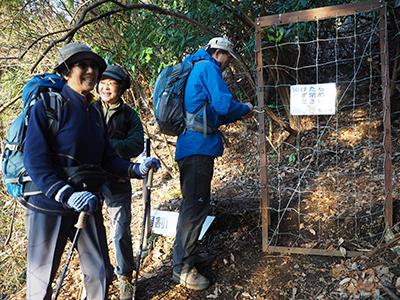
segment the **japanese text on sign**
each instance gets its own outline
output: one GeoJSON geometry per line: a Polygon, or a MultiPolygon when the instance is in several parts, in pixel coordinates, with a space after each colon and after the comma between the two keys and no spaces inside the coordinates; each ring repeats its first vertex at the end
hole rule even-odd
{"type": "Polygon", "coordinates": [[[291,86],[290,91],[290,111],[291,115],[331,115],[335,114],[336,110],[336,83],[326,83],[324,84],[315,84],[295,85],[291,86]]]}

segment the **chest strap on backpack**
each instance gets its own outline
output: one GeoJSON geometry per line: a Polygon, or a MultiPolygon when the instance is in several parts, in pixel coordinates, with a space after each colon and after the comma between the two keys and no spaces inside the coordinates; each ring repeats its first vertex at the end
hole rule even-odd
{"type": "Polygon", "coordinates": [[[204,138],[207,138],[207,134],[210,134],[214,132],[218,133],[221,137],[226,147],[229,148],[230,146],[224,135],[218,128],[214,127],[208,122],[206,112],[206,107],[209,103],[207,100],[197,112],[193,114],[191,113],[186,112],[186,126],[185,130],[190,130],[198,132],[203,132],[204,136],[204,138]],[[199,114],[202,110],[204,110],[203,115],[202,117],[198,116],[199,114]]]}
{"type": "Polygon", "coordinates": [[[204,138],[207,138],[207,134],[209,134],[215,131],[215,128],[207,124],[206,107],[208,103],[209,102],[205,102],[199,110],[193,114],[186,111],[186,129],[199,132],[203,132],[204,134],[204,138]],[[203,110],[204,110],[203,116],[202,117],[198,117],[199,113],[203,110]],[[202,122],[198,119],[202,118],[202,122]]]}
{"type": "Polygon", "coordinates": [[[14,184],[25,183],[31,181],[32,181],[31,177],[27,175],[20,175],[16,178],[8,178],[3,181],[6,183],[14,184]]]}

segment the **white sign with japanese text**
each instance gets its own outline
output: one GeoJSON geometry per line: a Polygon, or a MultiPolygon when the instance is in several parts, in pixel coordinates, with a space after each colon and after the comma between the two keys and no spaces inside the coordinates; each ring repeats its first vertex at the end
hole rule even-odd
{"type": "MultiPolygon", "coordinates": [[[[172,236],[176,234],[176,228],[179,214],[178,212],[164,211],[151,210],[150,216],[151,228],[154,234],[166,236],[172,236]]],[[[201,240],[209,227],[215,218],[214,216],[207,216],[200,233],[199,240],[201,240]]]]}
{"type": "Polygon", "coordinates": [[[294,85],[290,87],[290,115],[334,115],[336,112],[336,83],[325,83],[323,84],[314,84],[294,85]]]}

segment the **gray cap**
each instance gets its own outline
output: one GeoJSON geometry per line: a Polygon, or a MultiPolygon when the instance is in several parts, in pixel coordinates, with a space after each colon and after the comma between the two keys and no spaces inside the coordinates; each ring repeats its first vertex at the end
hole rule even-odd
{"type": "Polygon", "coordinates": [[[127,89],[130,87],[130,79],[129,77],[122,68],[116,65],[108,65],[106,69],[102,74],[102,76],[107,76],[115,80],[120,81],[122,85],[121,88],[121,93],[122,93],[127,89]]]}
{"type": "Polygon", "coordinates": [[[211,48],[217,49],[221,49],[229,52],[229,53],[233,58],[237,59],[238,58],[234,55],[233,46],[233,45],[228,39],[220,37],[215,37],[210,40],[206,46],[206,49],[211,48]]]}
{"type": "Polygon", "coordinates": [[[86,45],[79,43],[70,43],[59,49],[57,61],[53,70],[59,73],[63,70],[70,67],[74,63],[84,60],[93,60],[98,64],[99,68],[99,75],[104,72],[106,68],[106,64],[104,60],[100,56],[95,53],[86,45]]]}

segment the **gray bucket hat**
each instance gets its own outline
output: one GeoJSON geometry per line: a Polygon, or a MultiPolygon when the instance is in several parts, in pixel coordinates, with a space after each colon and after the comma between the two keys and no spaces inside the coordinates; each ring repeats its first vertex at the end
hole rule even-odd
{"type": "Polygon", "coordinates": [[[122,68],[116,65],[108,65],[106,69],[102,74],[102,76],[107,76],[113,79],[118,81],[122,83],[121,89],[121,93],[126,92],[124,91],[130,87],[130,79],[129,77],[122,68]]]}
{"type": "Polygon", "coordinates": [[[237,59],[238,58],[234,55],[233,46],[233,45],[228,39],[220,37],[215,37],[210,40],[206,46],[206,49],[211,48],[217,49],[221,49],[229,52],[229,53],[233,58],[237,59]]]}
{"type": "Polygon", "coordinates": [[[94,61],[98,64],[99,68],[99,75],[103,73],[106,68],[106,64],[104,60],[100,56],[95,53],[86,45],[79,43],[69,43],[60,49],[55,67],[54,66],[54,71],[59,73],[63,70],[70,67],[73,64],[79,61],[89,59],[94,61]]]}

